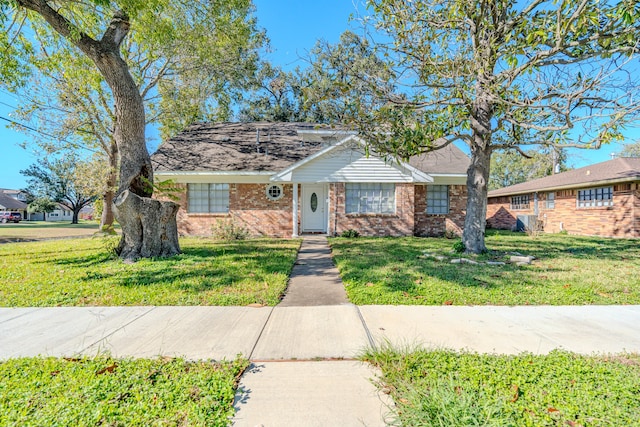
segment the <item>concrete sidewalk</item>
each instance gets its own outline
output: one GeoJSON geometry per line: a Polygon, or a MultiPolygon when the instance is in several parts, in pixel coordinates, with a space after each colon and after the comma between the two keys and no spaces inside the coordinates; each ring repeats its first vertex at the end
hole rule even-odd
{"type": "Polygon", "coordinates": [[[0,359],[34,355],[55,356],[92,355],[107,352],[115,356],[152,357],[163,355],[185,357],[191,359],[230,359],[239,354],[257,361],[329,358],[355,358],[363,349],[388,342],[399,345],[412,345],[429,348],[447,348],[492,353],[516,354],[525,351],[540,354],[559,348],[580,353],[640,352],[640,306],[535,306],[531,307],[461,306],[356,306],[348,304],[339,306],[298,307],[92,307],[30,308],[0,308],[0,359]]]}

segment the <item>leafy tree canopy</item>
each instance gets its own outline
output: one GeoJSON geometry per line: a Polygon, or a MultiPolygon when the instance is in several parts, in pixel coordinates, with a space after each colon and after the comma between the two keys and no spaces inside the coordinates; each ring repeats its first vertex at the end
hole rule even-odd
{"type": "Polygon", "coordinates": [[[267,62],[262,62],[252,84],[252,94],[243,104],[238,115],[239,120],[243,122],[257,121],[278,122],[301,122],[310,121],[304,109],[304,101],[302,91],[302,84],[299,68],[292,72],[287,72],[267,62]]]}
{"type": "Polygon", "coordinates": [[[84,161],[72,154],[59,159],[42,159],[20,172],[28,178],[28,191],[36,196],[36,200],[48,200],[62,205],[73,211],[72,223],[78,223],[78,212],[85,206],[93,202],[101,192],[104,181],[102,175],[104,170],[101,166],[102,162],[98,161],[84,161]]]}
{"type": "Polygon", "coordinates": [[[351,102],[357,101],[357,107],[362,108],[373,103],[374,97],[367,92],[370,88],[367,82],[353,80],[354,76],[366,73],[368,79],[374,79],[378,82],[388,81],[391,75],[385,63],[374,54],[368,41],[361,38],[350,30],[341,35],[339,42],[332,46],[319,40],[306,59],[308,66],[303,68],[298,67],[292,72],[287,72],[268,63],[263,63],[252,86],[254,95],[243,105],[239,115],[240,121],[272,121],[305,122],[336,124],[347,124],[358,110],[351,102]]]}
{"type": "Polygon", "coordinates": [[[39,213],[37,212],[49,213],[56,209],[56,203],[48,198],[42,197],[38,197],[28,204],[27,211],[30,213],[39,213]]]}
{"type": "Polygon", "coordinates": [[[569,170],[567,163],[567,157],[564,151],[551,148],[547,148],[541,150],[533,149],[520,152],[512,150],[494,152],[491,158],[491,169],[488,190],[493,190],[509,186],[569,170]]]}
{"type": "MultiPolygon", "coordinates": [[[[199,120],[226,120],[230,117],[232,100],[240,98],[250,81],[256,67],[257,49],[265,42],[264,33],[257,29],[250,0],[237,1],[194,3],[170,1],[158,2],[158,11],[150,16],[145,12],[131,22],[132,32],[123,42],[120,51],[139,90],[146,108],[145,123],[158,126],[164,139],[183,129],[186,125],[199,120]]],[[[15,113],[21,122],[27,122],[35,132],[20,126],[15,127],[30,133],[45,154],[60,150],[75,150],[79,147],[102,151],[112,173],[107,178],[102,226],[114,222],[111,206],[117,184],[118,150],[115,140],[115,103],[111,91],[102,75],[89,58],[51,27],[42,22],[37,22],[30,37],[25,39],[16,31],[9,29],[27,47],[19,57],[29,71],[19,80],[7,80],[4,86],[18,94],[22,101],[15,113]]],[[[100,19],[108,19],[110,10],[106,9],[90,19],[90,34],[100,33],[100,19]]],[[[88,16],[96,11],[76,11],[88,16]]],[[[22,14],[16,9],[14,20],[22,14]]]]}
{"type": "Polygon", "coordinates": [[[349,58],[343,57],[332,66],[333,73],[350,72],[345,80],[350,88],[364,86],[367,103],[355,97],[350,98],[351,120],[376,150],[403,158],[440,148],[455,141],[462,141],[469,146],[472,158],[467,180],[468,198],[463,239],[467,251],[484,252],[484,230],[491,155],[494,150],[534,144],[594,148],[622,137],[622,126],[637,115],[638,82],[632,78],[634,67],[630,61],[638,51],[640,7],[637,1],[531,0],[524,2],[512,0],[368,0],[372,15],[365,18],[365,36],[372,40],[372,51],[390,73],[390,79],[375,78],[365,70],[348,68],[349,58]]]}
{"type": "Polygon", "coordinates": [[[629,143],[625,144],[619,155],[621,157],[640,157],[640,141],[637,141],[633,143],[629,143]]]}

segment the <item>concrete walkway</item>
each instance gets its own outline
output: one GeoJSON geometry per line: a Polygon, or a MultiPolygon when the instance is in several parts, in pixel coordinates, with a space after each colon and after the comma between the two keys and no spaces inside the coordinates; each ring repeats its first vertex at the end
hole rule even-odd
{"type": "Polygon", "coordinates": [[[556,348],[582,353],[640,352],[640,306],[537,306],[507,307],[485,306],[357,306],[344,302],[334,287],[341,287],[322,237],[305,238],[289,293],[277,307],[79,307],[41,308],[0,308],[0,359],[24,356],[70,356],[106,353],[119,357],[181,356],[190,359],[233,359],[239,354],[252,360],[252,365],[242,378],[235,404],[237,411],[234,421],[235,426],[382,426],[392,404],[386,395],[378,393],[370,380],[378,374],[371,368],[354,360],[363,349],[388,344],[404,346],[463,349],[481,352],[515,354],[522,352],[546,353],[556,348]],[[316,292],[323,305],[308,305],[312,302],[299,293],[306,291],[316,292]]]}
{"type": "Polygon", "coordinates": [[[285,296],[278,306],[315,306],[348,304],[347,295],[337,269],[333,263],[326,236],[310,235],[305,237],[298,253],[298,257],[292,271],[285,296]]]}

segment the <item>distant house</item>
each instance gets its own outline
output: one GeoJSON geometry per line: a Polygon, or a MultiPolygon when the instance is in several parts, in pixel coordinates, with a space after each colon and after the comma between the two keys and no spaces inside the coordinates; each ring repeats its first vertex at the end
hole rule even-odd
{"type": "Polygon", "coordinates": [[[57,203],[56,205],[56,209],[49,213],[45,213],[45,221],[71,221],[73,217],[73,211],[65,206],[61,204],[57,203]]]}
{"type": "Polygon", "coordinates": [[[429,236],[442,235],[448,228],[459,233],[463,226],[466,204],[466,170],[469,164],[468,157],[453,145],[432,153],[415,157],[408,162],[398,162],[372,154],[366,155],[363,141],[355,132],[306,123],[203,123],[192,125],[183,132],[162,144],[152,158],[156,180],[172,180],[181,188],[178,224],[180,234],[208,235],[216,221],[233,221],[249,230],[252,234],[277,237],[290,237],[305,233],[326,233],[334,236],[352,228],[363,235],[380,236],[395,236],[408,235],[429,236]]]}
{"type": "Polygon", "coordinates": [[[28,195],[25,191],[12,189],[0,188],[0,192],[1,192],[15,199],[24,203],[26,203],[28,199],[28,195]]]}
{"type": "Polygon", "coordinates": [[[4,189],[0,189],[0,210],[3,211],[20,212],[23,218],[27,218],[26,213],[27,208],[26,199],[26,194],[25,194],[19,190],[4,189]]]}
{"type": "Polygon", "coordinates": [[[487,222],[488,227],[500,229],[515,229],[538,224],[544,231],[553,233],[563,231],[573,234],[612,237],[640,238],[640,158],[618,158],[612,160],[534,180],[492,191],[488,193],[487,222]]]}
{"type": "Polygon", "coordinates": [[[95,215],[95,209],[92,203],[88,205],[85,205],[79,212],[79,216],[78,214],[79,219],[84,220],[93,220],[95,215]]]}

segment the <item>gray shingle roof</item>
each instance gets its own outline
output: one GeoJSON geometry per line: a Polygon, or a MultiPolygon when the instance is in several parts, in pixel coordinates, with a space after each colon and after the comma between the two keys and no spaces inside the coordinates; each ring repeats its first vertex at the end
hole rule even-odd
{"type": "Polygon", "coordinates": [[[425,173],[438,174],[466,174],[470,163],[468,156],[453,144],[449,144],[443,148],[432,152],[412,157],[409,162],[410,165],[425,173]]]}
{"type": "MultiPolygon", "coordinates": [[[[193,124],[179,134],[163,143],[151,157],[154,170],[158,172],[222,171],[229,172],[241,171],[266,172],[278,172],[327,147],[327,144],[344,138],[344,134],[337,134],[345,129],[310,123],[277,123],[255,122],[253,123],[201,123],[193,124]],[[308,137],[304,139],[297,131],[315,131],[317,130],[330,131],[324,139],[319,137],[308,137]],[[337,132],[332,136],[331,131],[337,132]]],[[[470,160],[460,149],[451,144],[441,150],[412,158],[409,164],[426,173],[465,174],[470,160]]]]}
{"type": "Polygon", "coordinates": [[[611,183],[627,181],[640,180],[640,158],[617,158],[612,160],[580,168],[545,177],[491,191],[488,193],[488,197],[494,197],[528,193],[535,191],[550,191],[556,189],[585,187],[601,183],[611,183]]]}
{"type": "Polygon", "coordinates": [[[162,144],[152,156],[152,163],[156,171],[280,171],[324,148],[322,142],[304,142],[297,130],[317,130],[319,125],[304,123],[258,123],[198,123],[190,126],[182,132],[162,144]],[[260,141],[257,145],[258,133],[260,141]]]}

